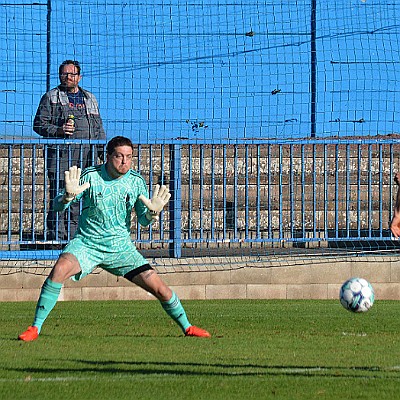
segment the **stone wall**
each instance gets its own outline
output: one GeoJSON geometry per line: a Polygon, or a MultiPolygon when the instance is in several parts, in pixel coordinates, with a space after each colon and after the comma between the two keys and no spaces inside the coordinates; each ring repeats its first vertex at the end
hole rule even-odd
{"type": "MultiPolygon", "coordinates": [[[[256,230],[258,224],[261,231],[290,231],[345,229],[379,229],[382,221],[386,228],[390,218],[393,196],[393,171],[399,170],[399,145],[378,142],[374,145],[366,144],[258,145],[220,146],[183,146],[181,159],[182,171],[182,229],[186,229],[208,231],[214,222],[214,230],[222,230],[223,224],[236,223],[237,230],[256,230]],[[237,208],[236,220],[232,215],[234,204],[237,208]],[[257,216],[257,206],[260,212],[257,216]]],[[[7,232],[10,218],[13,233],[19,233],[21,218],[23,230],[29,234],[32,230],[32,220],[37,233],[43,232],[45,206],[50,207],[45,194],[47,190],[42,146],[11,147],[1,146],[0,154],[0,234],[7,232]],[[24,175],[19,174],[22,166],[24,175]],[[23,212],[19,213],[21,203],[23,212]],[[10,206],[11,214],[7,214],[10,206]]],[[[152,147],[141,146],[140,151],[136,149],[133,168],[140,171],[147,181],[168,183],[170,178],[170,153],[168,145],[156,145],[152,147]]],[[[170,217],[166,214],[165,222],[170,217]]]]}
{"type": "MultiPolygon", "coordinates": [[[[183,299],[209,300],[214,299],[337,299],[341,284],[350,277],[359,276],[369,280],[375,289],[376,300],[400,300],[400,259],[396,256],[381,256],[377,255],[362,258],[356,257],[331,258],[327,257],[301,262],[290,257],[276,261],[266,261],[258,265],[251,266],[251,259],[219,259],[218,268],[210,268],[210,264],[201,264],[194,259],[164,260],[164,267],[155,267],[161,276],[178,294],[183,299]]],[[[60,301],[85,300],[149,300],[154,299],[151,295],[122,278],[117,278],[101,270],[97,270],[79,282],[67,281],[60,295],[60,301]]],[[[43,263],[30,273],[33,263],[28,267],[20,262],[2,269],[0,281],[0,301],[36,301],[46,275],[50,270],[51,262],[43,263]]]]}

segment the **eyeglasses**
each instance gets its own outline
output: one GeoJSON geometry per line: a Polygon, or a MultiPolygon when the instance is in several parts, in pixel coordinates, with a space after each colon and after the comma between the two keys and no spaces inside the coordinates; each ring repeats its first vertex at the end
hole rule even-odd
{"type": "Polygon", "coordinates": [[[71,75],[70,76],[74,77],[79,75],[79,73],[63,73],[59,75],[64,78],[69,76],[67,75],[71,75]]]}

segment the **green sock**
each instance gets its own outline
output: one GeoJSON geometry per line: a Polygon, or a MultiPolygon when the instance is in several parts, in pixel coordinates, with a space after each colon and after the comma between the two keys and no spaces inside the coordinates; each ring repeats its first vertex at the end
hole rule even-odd
{"type": "Polygon", "coordinates": [[[54,282],[47,278],[42,287],[41,293],[37,303],[33,325],[37,327],[40,334],[42,325],[49,314],[54,307],[58,299],[63,284],[54,282]]]}
{"type": "Polygon", "coordinates": [[[191,326],[186,315],[186,313],[178,297],[175,292],[172,292],[172,296],[170,300],[165,302],[160,302],[163,308],[166,312],[180,327],[185,334],[186,329],[191,326]]]}

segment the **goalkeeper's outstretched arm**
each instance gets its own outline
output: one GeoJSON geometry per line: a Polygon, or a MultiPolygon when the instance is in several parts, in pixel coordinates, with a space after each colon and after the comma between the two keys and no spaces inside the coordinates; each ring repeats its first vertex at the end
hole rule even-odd
{"type": "Polygon", "coordinates": [[[76,197],[78,195],[90,187],[90,183],[87,182],[80,186],[80,181],[81,169],[75,166],[73,166],[68,169],[70,170],[64,172],[65,178],[65,188],[64,193],[57,196],[54,200],[53,206],[55,211],[63,211],[68,207],[69,203],[73,201],[76,197]]]}
{"type": "Polygon", "coordinates": [[[395,203],[394,212],[392,220],[390,224],[390,229],[394,237],[398,239],[400,236],[400,173],[398,172],[395,177],[395,181],[398,185],[395,203]]]}

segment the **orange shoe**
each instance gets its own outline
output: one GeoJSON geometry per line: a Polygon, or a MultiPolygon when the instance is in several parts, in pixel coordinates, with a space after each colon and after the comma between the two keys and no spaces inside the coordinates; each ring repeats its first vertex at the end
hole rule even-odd
{"type": "Polygon", "coordinates": [[[35,326],[29,326],[27,330],[18,336],[18,340],[27,341],[33,341],[37,339],[39,335],[38,330],[39,329],[35,326]]]}
{"type": "Polygon", "coordinates": [[[185,336],[202,337],[206,338],[210,338],[211,337],[210,333],[203,329],[199,328],[195,326],[191,326],[185,330],[185,336]]]}

